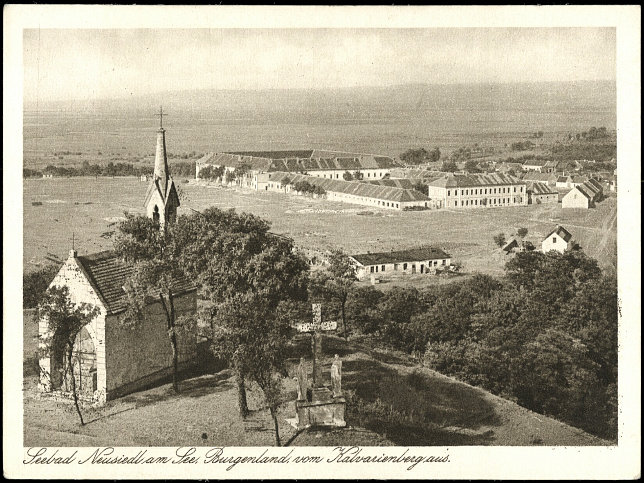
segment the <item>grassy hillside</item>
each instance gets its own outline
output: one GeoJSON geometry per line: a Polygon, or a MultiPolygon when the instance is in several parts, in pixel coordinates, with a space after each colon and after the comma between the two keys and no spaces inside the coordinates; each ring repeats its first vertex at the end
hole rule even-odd
{"type": "MultiPolygon", "coordinates": [[[[324,337],[323,373],[328,382],[333,354],[338,353],[343,360],[343,388],[348,402],[346,416],[348,428],[331,430],[312,430],[298,433],[284,420],[294,417],[295,382],[290,378],[285,380],[282,404],[279,411],[280,430],[283,441],[291,445],[324,446],[347,445],[373,446],[396,445],[519,445],[604,445],[608,443],[550,418],[531,412],[511,402],[427,369],[419,369],[402,353],[374,351],[368,342],[347,342],[335,336],[324,337]]],[[[111,402],[99,410],[85,409],[88,425],[80,427],[71,403],[39,397],[36,386],[37,380],[35,355],[38,328],[29,311],[24,314],[24,445],[30,446],[206,446],[215,444],[226,446],[261,446],[273,444],[272,422],[258,390],[252,387],[248,394],[251,416],[242,421],[237,412],[234,380],[228,370],[206,375],[197,375],[181,382],[181,395],[174,395],[170,384],[130,395],[111,402]]],[[[304,335],[294,340],[290,371],[293,375],[300,356],[308,357],[310,371],[310,339],[304,335]]]]}

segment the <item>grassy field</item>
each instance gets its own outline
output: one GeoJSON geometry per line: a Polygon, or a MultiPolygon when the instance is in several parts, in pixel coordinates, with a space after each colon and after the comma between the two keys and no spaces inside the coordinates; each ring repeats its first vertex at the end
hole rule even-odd
{"type": "MultiPolygon", "coordinates": [[[[343,388],[347,400],[346,429],[311,430],[298,433],[285,420],[294,417],[295,382],[291,378],[285,379],[282,404],[278,413],[282,442],[289,445],[306,446],[357,445],[361,446],[410,445],[512,445],[517,446],[540,445],[605,445],[609,443],[550,418],[529,411],[509,401],[427,369],[419,368],[403,353],[373,350],[368,340],[346,342],[336,336],[324,337],[323,374],[328,383],[332,354],[338,353],[343,360],[343,388]]],[[[30,446],[269,446],[274,443],[274,431],[268,410],[264,408],[261,393],[252,386],[249,392],[250,416],[244,421],[238,416],[234,383],[229,370],[192,376],[180,383],[181,395],[174,394],[169,384],[123,397],[99,409],[84,408],[87,425],[80,427],[71,402],[41,397],[37,390],[37,364],[34,356],[37,346],[37,325],[29,311],[24,316],[24,364],[23,368],[24,444],[30,446]]],[[[299,335],[293,342],[289,371],[293,375],[300,356],[310,357],[310,339],[299,335]]]]}
{"type": "MultiPolygon", "coordinates": [[[[272,222],[272,231],[292,237],[298,246],[313,250],[341,248],[350,253],[408,248],[426,244],[436,245],[448,251],[456,261],[461,261],[465,273],[477,271],[500,275],[507,258],[493,243],[492,236],[502,231],[508,237],[520,227],[529,228],[528,238],[539,247],[541,239],[558,223],[565,225],[589,255],[597,258],[604,267],[614,266],[616,258],[616,198],[608,198],[591,210],[562,210],[559,204],[468,210],[445,210],[414,212],[399,212],[292,195],[227,188],[184,180],[178,183],[186,196],[179,211],[188,214],[191,209],[200,210],[213,206],[224,209],[233,208],[260,216],[272,222]]],[[[148,185],[134,178],[99,178],[24,179],[24,250],[23,259],[26,272],[46,263],[48,255],[64,259],[72,245],[72,234],[79,253],[90,253],[112,247],[111,235],[124,211],[143,213],[142,201],[148,185]]],[[[417,275],[419,282],[407,278],[411,283],[436,283],[436,277],[417,275]]]]}

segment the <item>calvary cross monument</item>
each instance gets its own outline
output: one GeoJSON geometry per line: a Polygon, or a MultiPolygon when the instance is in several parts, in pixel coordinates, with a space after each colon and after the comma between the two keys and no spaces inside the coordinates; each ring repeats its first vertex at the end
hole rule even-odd
{"type": "Polygon", "coordinates": [[[337,330],[337,321],[322,321],[321,310],[321,304],[313,304],[313,323],[301,323],[296,326],[299,333],[311,333],[312,339],[312,356],[313,364],[312,389],[309,396],[307,385],[308,381],[305,371],[303,357],[298,368],[298,399],[296,403],[297,419],[289,421],[298,429],[314,426],[332,426],[345,427],[344,415],[346,402],[341,394],[340,385],[341,372],[337,368],[342,366],[338,355],[336,355],[332,371],[334,391],[323,384],[321,372],[322,346],[322,332],[337,330]]]}

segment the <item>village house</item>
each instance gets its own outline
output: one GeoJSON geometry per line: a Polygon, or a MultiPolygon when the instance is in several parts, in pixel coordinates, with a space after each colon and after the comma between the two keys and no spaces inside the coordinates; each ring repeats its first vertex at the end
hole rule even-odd
{"type": "Polygon", "coordinates": [[[429,273],[436,270],[443,270],[448,269],[451,265],[451,256],[441,249],[433,247],[423,247],[419,248],[397,251],[351,255],[350,257],[356,268],[356,276],[360,281],[370,274],[389,274],[387,273],[420,274],[429,273]]]}
{"type": "Polygon", "coordinates": [[[288,193],[295,191],[295,184],[305,181],[312,185],[322,188],[326,193],[326,198],[329,200],[397,210],[414,207],[429,208],[433,207],[430,199],[422,193],[413,189],[405,189],[396,187],[379,185],[357,181],[344,181],[291,173],[275,172],[262,175],[258,184],[260,190],[273,191],[288,193]]]}
{"type": "Polygon", "coordinates": [[[524,170],[529,171],[536,171],[542,173],[553,173],[556,169],[556,163],[553,161],[534,159],[530,160],[526,160],[522,166],[524,170]]]}
{"type": "Polygon", "coordinates": [[[515,176],[523,172],[524,167],[521,163],[511,162],[503,162],[495,165],[495,171],[504,174],[510,174],[514,173],[515,176]]]}
{"type": "Polygon", "coordinates": [[[518,206],[527,205],[526,183],[512,176],[498,173],[489,174],[449,175],[429,182],[429,197],[436,202],[437,207],[454,208],[473,208],[518,206]]]}
{"type": "Polygon", "coordinates": [[[541,250],[544,254],[552,250],[562,253],[566,250],[572,248],[574,241],[571,233],[558,224],[555,229],[546,235],[543,240],[541,246],[541,250]]]}
{"type": "MultiPolygon", "coordinates": [[[[128,298],[125,287],[134,270],[133,266],[125,263],[113,252],[107,251],[82,256],[72,249],[49,287],[67,287],[72,304],[86,303],[98,308],[99,314],[78,333],[73,351],[75,381],[80,397],[101,403],[161,381],[172,373],[172,351],[168,337],[165,313],[158,298],[152,296],[143,309],[143,317],[137,324],[123,323],[128,304],[128,298]]],[[[161,226],[174,221],[179,201],[169,172],[165,150],[165,131],[161,127],[158,132],[154,174],[145,199],[146,214],[157,221],[161,226]]],[[[47,320],[39,320],[40,347],[43,351],[40,360],[40,389],[47,392],[53,391],[70,392],[71,380],[64,359],[63,349],[55,343],[57,335],[51,331],[47,320]]],[[[188,280],[178,278],[173,285],[175,313],[179,316],[197,312],[196,290],[188,280]]],[[[178,339],[179,368],[194,364],[196,355],[196,338],[186,334],[178,339]]]]}
{"type": "Polygon", "coordinates": [[[559,194],[556,190],[548,186],[547,184],[539,182],[528,182],[526,190],[528,198],[528,204],[557,203],[559,194]]]}
{"type": "Polygon", "coordinates": [[[586,209],[594,207],[596,202],[600,200],[603,195],[603,189],[600,183],[593,178],[582,184],[577,185],[562,198],[562,208],[582,208],[586,209]]]}
{"type": "Polygon", "coordinates": [[[555,174],[551,173],[544,173],[533,171],[525,173],[522,177],[523,182],[538,182],[546,184],[549,186],[554,187],[556,186],[557,178],[558,178],[555,174]]]}

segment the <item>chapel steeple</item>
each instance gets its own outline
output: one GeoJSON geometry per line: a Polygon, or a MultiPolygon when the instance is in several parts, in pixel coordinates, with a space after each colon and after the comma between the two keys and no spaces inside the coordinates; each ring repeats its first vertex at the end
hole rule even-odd
{"type": "Polygon", "coordinates": [[[151,183],[148,189],[144,203],[148,217],[158,221],[162,227],[167,223],[172,223],[176,218],[177,209],[180,205],[177,191],[169,170],[167,159],[165,135],[165,130],[162,123],[164,114],[162,107],[160,107],[160,111],[156,114],[160,119],[159,129],[157,131],[157,135],[155,159],[154,171],[151,183]]]}

